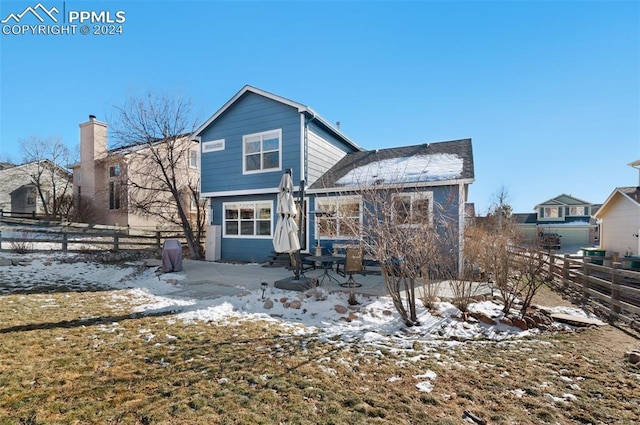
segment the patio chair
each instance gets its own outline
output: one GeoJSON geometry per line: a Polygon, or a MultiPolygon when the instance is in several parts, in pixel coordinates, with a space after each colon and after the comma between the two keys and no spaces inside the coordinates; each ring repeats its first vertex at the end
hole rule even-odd
{"type": "Polygon", "coordinates": [[[341,273],[338,269],[337,272],[343,276],[349,276],[346,282],[340,285],[347,287],[359,287],[362,285],[355,281],[352,275],[356,273],[364,275],[364,256],[362,248],[358,247],[347,247],[344,266],[341,273]]]}
{"type": "Polygon", "coordinates": [[[300,272],[304,272],[305,270],[316,269],[316,263],[312,261],[305,260],[299,253],[289,253],[290,264],[287,268],[291,270],[296,270],[299,261],[300,265],[300,272]]]}

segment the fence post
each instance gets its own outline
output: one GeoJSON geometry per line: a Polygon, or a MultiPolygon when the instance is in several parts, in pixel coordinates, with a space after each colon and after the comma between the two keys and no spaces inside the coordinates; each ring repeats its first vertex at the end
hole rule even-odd
{"type": "Polygon", "coordinates": [[[618,318],[621,312],[620,299],[620,289],[619,278],[618,274],[621,263],[617,262],[612,262],[611,275],[611,309],[609,318],[610,322],[615,322],[618,318]]]}
{"type": "Polygon", "coordinates": [[[66,232],[63,232],[62,246],[62,250],[63,252],[67,252],[68,248],[68,236],[66,232]]]}
{"type": "Polygon", "coordinates": [[[553,250],[549,250],[548,254],[549,258],[549,274],[548,279],[551,283],[552,282],[554,281],[555,261],[555,251],[553,250]]]}
{"type": "Polygon", "coordinates": [[[565,253],[563,257],[562,282],[563,280],[563,289],[567,289],[569,278],[569,254],[565,253]]]}
{"type": "Polygon", "coordinates": [[[161,249],[161,235],[160,231],[157,231],[155,232],[156,236],[156,247],[158,251],[161,249]]]}
{"type": "Polygon", "coordinates": [[[2,249],[2,232],[0,229],[0,252],[2,249]]]}
{"type": "Polygon", "coordinates": [[[582,286],[583,286],[582,290],[585,301],[589,299],[590,295],[588,290],[589,288],[589,267],[591,260],[591,258],[587,256],[583,258],[583,282],[582,286]]]}
{"type": "Polygon", "coordinates": [[[117,233],[115,234],[114,235],[114,251],[118,251],[119,249],[119,237],[117,233]]]}
{"type": "Polygon", "coordinates": [[[35,219],[36,217],[36,211],[32,211],[32,218],[35,219]]]}

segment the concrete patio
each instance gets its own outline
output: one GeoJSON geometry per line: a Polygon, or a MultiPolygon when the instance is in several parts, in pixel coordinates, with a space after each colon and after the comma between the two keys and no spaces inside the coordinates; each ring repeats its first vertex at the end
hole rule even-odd
{"type": "MultiPolygon", "coordinates": [[[[176,273],[181,275],[179,281],[180,289],[171,295],[204,299],[238,294],[246,291],[261,290],[261,282],[265,282],[272,288],[275,282],[284,279],[294,277],[294,271],[281,267],[266,267],[260,264],[234,264],[219,262],[200,261],[185,259],[183,263],[183,271],[176,273]]],[[[332,271],[330,275],[338,281],[326,279],[319,286],[330,292],[353,292],[357,294],[376,296],[387,296],[387,291],[382,275],[354,275],[354,279],[362,286],[351,288],[342,287],[339,283],[343,283],[348,279],[332,271]]],[[[453,298],[453,292],[448,282],[439,282],[438,287],[438,297],[445,298],[453,298]]],[[[474,295],[487,295],[492,293],[492,289],[487,283],[477,282],[474,286],[474,295]]],[[[316,270],[306,270],[303,275],[308,278],[320,278],[324,270],[319,266],[316,270]]],[[[148,260],[147,265],[151,267],[160,266],[160,260],[148,260]]]]}

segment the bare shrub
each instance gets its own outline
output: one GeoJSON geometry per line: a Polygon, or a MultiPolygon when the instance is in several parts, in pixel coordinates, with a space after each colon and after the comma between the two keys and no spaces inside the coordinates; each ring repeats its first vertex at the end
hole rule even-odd
{"type": "MultiPolygon", "coordinates": [[[[345,219],[339,223],[344,228],[348,228],[354,240],[360,244],[368,255],[374,258],[380,265],[386,288],[395,308],[406,325],[411,326],[419,325],[416,303],[419,294],[416,290],[417,285],[421,285],[431,280],[449,278],[457,273],[457,246],[454,242],[457,228],[454,223],[448,222],[444,213],[445,206],[436,204],[433,200],[433,191],[408,193],[401,186],[383,187],[374,185],[360,186],[356,192],[361,201],[361,214],[353,214],[359,218],[345,219]]],[[[422,299],[433,298],[431,294],[422,299]]],[[[330,232],[334,229],[327,224],[330,232]]],[[[432,286],[427,291],[436,289],[432,286]]],[[[319,226],[323,229],[323,221],[319,226]]]]}
{"type": "Polygon", "coordinates": [[[18,240],[14,240],[10,242],[10,248],[14,253],[23,254],[33,251],[33,244],[31,241],[23,240],[28,238],[28,233],[24,232],[18,233],[18,240]]]}

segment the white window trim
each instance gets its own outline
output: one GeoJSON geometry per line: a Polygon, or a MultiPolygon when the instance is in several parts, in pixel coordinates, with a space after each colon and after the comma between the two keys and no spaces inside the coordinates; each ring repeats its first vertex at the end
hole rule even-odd
{"type": "Polygon", "coordinates": [[[564,208],[561,206],[548,206],[546,207],[542,207],[543,209],[543,220],[562,220],[563,218],[563,212],[564,208]],[[549,210],[553,209],[557,209],[558,213],[559,214],[555,217],[554,217],[547,215],[547,211],[549,208],[549,210]]]}
{"type": "Polygon", "coordinates": [[[570,216],[575,217],[584,216],[588,215],[586,213],[587,207],[585,206],[575,206],[571,207],[567,207],[569,208],[569,213],[565,216],[570,216]],[[582,214],[571,214],[571,209],[573,208],[577,209],[578,208],[582,208],[582,214]]]}
{"type": "MultiPolygon", "coordinates": [[[[433,192],[405,192],[394,194],[391,201],[395,201],[395,197],[396,198],[401,196],[410,198],[410,213],[413,214],[413,206],[414,200],[427,199],[429,200],[428,223],[431,227],[433,225],[434,213],[433,196],[433,192]]],[[[407,223],[399,226],[406,227],[419,227],[420,224],[411,223],[407,223]]],[[[393,223],[395,223],[395,209],[391,210],[393,223]]]]}
{"type": "MultiPolygon", "coordinates": [[[[256,201],[247,201],[227,202],[223,202],[222,207],[222,230],[223,232],[222,237],[224,238],[239,239],[272,239],[274,231],[274,219],[275,217],[273,201],[271,200],[260,200],[256,201]],[[227,205],[235,205],[237,204],[254,204],[254,213],[255,211],[255,206],[259,204],[269,204],[271,209],[270,228],[270,235],[243,235],[239,234],[237,235],[233,234],[229,235],[226,231],[226,214],[225,214],[227,205]]],[[[256,219],[254,217],[254,222],[256,219]]]]}
{"type": "Polygon", "coordinates": [[[202,143],[202,154],[214,152],[221,151],[225,150],[225,139],[216,139],[218,140],[214,140],[203,142],[202,143]]]}
{"type": "Polygon", "coordinates": [[[188,164],[189,168],[194,169],[198,169],[199,159],[198,151],[195,149],[189,149],[188,164]],[[192,155],[196,156],[195,157],[195,166],[192,162],[192,155]]]}
{"type": "Polygon", "coordinates": [[[336,235],[335,237],[323,236],[320,235],[318,220],[317,218],[314,222],[316,240],[352,240],[355,238],[361,237],[363,224],[363,207],[362,196],[356,195],[351,195],[349,196],[339,196],[321,197],[315,199],[315,209],[316,211],[321,209],[319,202],[324,201],[336,202],[340,203],[340,201],[347,202],[357,202],[359,206],[359,216],[360,228],[358,234],[353,236],[344,236],[336,235]]]}
{"type": "Polygon", "coordinates": [[[242,159],[243,175],[264,173],[267,172],[282,171],[282,129],[272,129],[274,130],[269,130],[251,134],[243,135],[242,142],[242,159]],[[246,139],[250,137],[262,136],[269,133],[278,133],[278,167],[276,168],[263,169],[261,168],[257,170],[246,170],[246,139]]]}

